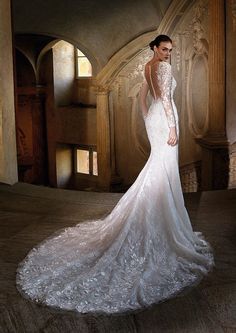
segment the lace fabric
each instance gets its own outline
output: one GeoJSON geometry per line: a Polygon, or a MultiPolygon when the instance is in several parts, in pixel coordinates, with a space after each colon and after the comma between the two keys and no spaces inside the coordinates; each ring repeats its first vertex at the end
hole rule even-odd
{"type": "Polygon", "coordinates": [[[158,61],[152,64],[147,64],[145,68],[145,77],[149,85],[150,90],[153,97],[156,100],[160,99],[162,101],[164,109],[166,114],[167,120],[169,127],[175,127],[175,118],[172,104],[172,100],[173,96],[172,94],[176,85],[175,79],[173,86],[172,83],[173,78],[171,71],[171,65],[164,61],[158,61]]]}
{"type": "Polygon", "coordinates": [[[169,65],[162,64],[156,74],[162,93],[158,98],[154,98],[145,120],[146,129],[151,146],[151,153],[149,159],[132,186],[122,197],[110,214],[104,219],[85,222],[58,232],[31,250],[25,259],[19,264],[16,281],[18,289],[23,296],[40,303],[63,309],[73,310],[83,313],[119,313],[143,308],[155,303],[161,302],[176,295],[185,289],[197,284],[212,268],[214,264],[214,260],[211,247],[200,232],[193,231],[185,206],[180,181],[178,167],[178,147],[167,145],[169,128],[174,117],[178,134],[178,115],[173,99],[173,92],[176,85],[175,80],[169,78],[169,65]],[[166,111],[169,107],[169,97],[170,95],[173,115],[168,116],[166,111]]]}

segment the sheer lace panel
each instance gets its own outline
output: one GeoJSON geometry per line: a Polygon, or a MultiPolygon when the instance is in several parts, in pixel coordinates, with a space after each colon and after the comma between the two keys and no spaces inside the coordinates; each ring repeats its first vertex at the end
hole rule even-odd
{"type": "Polygon", "coordinates": [[[172,89],[172,81],[171,66],[169,63],[162,61],[163,62],[158,62],[151,64],[147,64],[145,68],[145,76],[148,83],[151,94],[156,101],[159,98],[161,98],[163,104],[167,119],[169,127],[175,127],[175,119],[171,101],[172,97],[171,95],[172,89]]]}

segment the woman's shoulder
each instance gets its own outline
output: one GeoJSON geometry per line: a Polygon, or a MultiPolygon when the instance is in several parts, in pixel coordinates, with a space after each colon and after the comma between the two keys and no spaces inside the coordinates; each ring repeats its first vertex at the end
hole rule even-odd
{"type": "Polygon", "coordinates": [[[168,62],[164,61],[160,61],[159,68],[170,69],[171,69],[171,64],[168,62]]]}
{"type": "Polygon", "coordinates": [[[167,75],[171,74],[171,64],[165,61],[161,61],[159,65],[158,71],[160,75],[164,75],[169,74],[167,75]]]}
{"type": "Polygon", "coordinates": [[[151,59],[152,60],[148,61],[145,65],[145,68],[146,70],[150,68],[153,69],[157,68],[159,65],[159,61],[151,59]]]}
{"type": "Polygon", "coordinates": [[[153,63],[151,59],[150,61],[149,61],[145,64],[145,68],[147,68],[153,65],[151,64],[153,63]]]}
{"type": "Polygon", "coordinates": [[[165,61],[160,61],[154,60],[156,61],[150,60],[145,65],[145,73],[148,73],[150,69],[151,70],[156,70],[158,71],[156,72],[163,73],[171,72],[171,67],[170,63],[169,63],[165,61]]]}
{"type": "Polygon", "coordinates": [[[145,68],[150,67],[157,67],[169,69],[171,68],[171,64],[169,62],[157,60],[153,61],[154,60],[152,60],[148,61],[145,65],[145,68]]]}

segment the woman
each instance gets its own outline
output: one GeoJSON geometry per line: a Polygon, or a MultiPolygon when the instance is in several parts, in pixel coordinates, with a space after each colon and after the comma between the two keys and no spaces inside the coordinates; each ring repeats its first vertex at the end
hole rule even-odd
{"type": "Polygon", "coordinates": [[[154,58],[146,64],[145,71],[146,80],[141,91],[141,104],[148,136],[151,146],[151,154],[145,166],[130,189],[125,193],[113,210],[105,219],[78,224],[46,240],[31,251],[19,266],[17,274],[17,286],[24,296],[41,303],[60,308],[74,310],[82,313],[93,312],[115,313],[144,308],[154,303],[160,302],[174,296],[184,289],[197,283],[213,267],[213,258],[209,244],[205,241],[200,233],[193,232],[184,203],[178,171],[178,115],[173,100],[173,91],[176,84],[171,72],[171,67],[168,61],[172,47],[172,41],[168,36],[160,35],[149,45],[154,52],[154,58]],[[149,89],[154,100],[148,110],[146,104],[146,97],[149,89]]]}

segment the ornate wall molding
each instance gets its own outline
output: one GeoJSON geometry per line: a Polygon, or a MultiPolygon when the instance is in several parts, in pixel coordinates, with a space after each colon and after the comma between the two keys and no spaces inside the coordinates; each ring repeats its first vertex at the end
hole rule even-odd
{"type": "MultiPolygon", "coordinates": [[[[178,48],[174,49],[174,68],[176,68],[177,82],[182,84],[181,98],[182,100],[181,111],[182,117],[188,120],[188,127],[190,132],[194,138],[203,136],[208,129],[209,123],[208,100],[208,86],[209,82],[208,75],[208,23],[208,2],[200,0],[196,2],[186,15],[181,23],[175,28],[174,37],[178,48]]],[[[181,133],[186,133],[186,127],[181,128],[181,133]]],[[[185,126],[186,122],[184,119],[181,119],[181,123],[185,126]]],[[[177,96],[179,92],[177,87],[177,96]]]]}
{"type": "Polygon", "coordinates": [[[193,54],[191,58],[188,61],[188,70],[186,84],[186,99],[188,116],[188,120],[189,128],[194,137],[198,138],[203,136],[206,132],[208,128],[209,124],[209,119],[208,96],[208,60],[206,54],[193,54]]]}
{"type": "Polygon", "coordinates": [[[197,54],[203,54],[208,52],[208,46],[206,50],[205,37],[205,30],[202,23],[203,19],[204,16],[207,15],[208,10],[208,6],[206,1],[201,0],[195,7],[194,10],[194,16],[192,21],[193,41],[193,45],[194,49],[197,54]]]}
{"type": "Polygon", "coordinates": [[[107,95],[109,93],[109,89],[108,86],[104,85],[97,85],[96,90],[96,94],[99,95],[107,95]]]}
{"type": "Polygon", "coordinates": [[[181,66],[181,37],[178,33],[175,37],[174,43],[175,49],[176,64],[176,68],[179,73],[181,66]]]}

